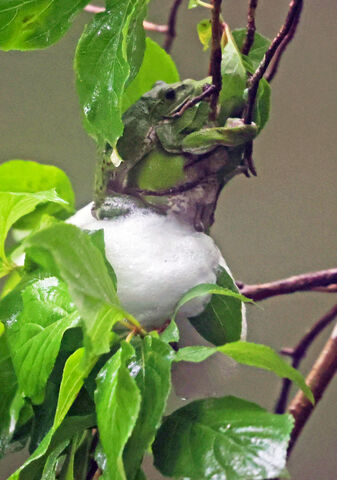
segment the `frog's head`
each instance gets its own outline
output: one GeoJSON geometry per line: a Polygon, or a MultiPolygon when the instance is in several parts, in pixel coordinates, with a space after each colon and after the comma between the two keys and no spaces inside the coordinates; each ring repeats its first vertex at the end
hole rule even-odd
{"type": "Polygon", "coordinates": [[[152,111],[153,115],[158,118],[172,114],[175,111],[180,109],[186,102],[202,93],[204,87],[211,81],[209,77],[200,81],[189,79],[172,84],[168,84],[164,82],[157,82],[152,90],[153,94],[155,90],[155,95],[157,100],[152,111]]]}

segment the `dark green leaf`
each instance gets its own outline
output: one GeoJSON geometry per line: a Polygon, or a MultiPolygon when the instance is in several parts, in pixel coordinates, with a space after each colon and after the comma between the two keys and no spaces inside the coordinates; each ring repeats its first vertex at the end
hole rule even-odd
{"type": "Polygon", "coordinates": [[[12,354],[12,360],[17,376],[20,389],[27,396],[33,398],[42,394],[57,357],[63,335],[67,329],[78,326],[80,320],[79,315],[71,301],[66,285],[55,277],[48,277],[34,281],[22,291],[23,309],[19,316],[8,321],[8,335],[9,343],[12,354]]]}
{"type": "Polygon", "coordinates": [[[120,306],[115,287],[114,280],[109,274],[103,255],[91,240],[90,236],[73,225],[65,224],[59,224],[35,234],[27,240],[27,245],[31,247],[27,252],[32,259],[46,268],[51,268],[54,262],[57,269],[69,287],[69,291],[84,321],[85,327],[84,343],[95,356],[110,351],[110,332],[115,323],[125,316],[120,306]],[[47,259],[43,254],[47,253],[47,259]]]}
{"type": "Polygon", "coordinates": [[[137,421],[131,436],[126,446],[123,456],[127,480],[133,480],[141,464],[145,452],[150,445],[160,424],[163,413],[164,414],[166,403],[171,387],[171,366],[174,355],[174,351],[163,341],[147,335],[143,340],[139,340],[135,345],[136,351],[136,357],[131,359],[130,368],[131,374],[135,374],[136,382],[142,396],[141,407],[137,421]]]}
{"type": "Polygon", "coordinates": [[[146,38],[146,47],[142,64],[138,73],[138,74],[126,90],[123,97],[123,112],[127,110],[130,106],[136,102],[141,96],[152,88],[155,82],[159,81],[163,81],[167,83],[174,83],[179,81],[179,75],[175,65],[170,55],[165,52],[159,45],[150,38],[146,38]]]}
{"type": "MultiPolygon", "coordinates": [[[[193,326],[203,338],[216,345],[222,345],[225,343],[239,340],[241,335],[242,323],[242,301],[248,301],[244,297],[240,296],[234,281],[224,268],[220,267],[217,279],[217,285],[220,291],[214,291],[210,301],[203,312],[199,315],[188,319],[193,326]],[[226,294],[230,291],[232,296],[226,294]],[[220,293],[222,290],[223,294],[220,293]]],[[[213,293],[211,289],[215,287],[213,284],[208,293],[213,293]]]]}
{"type": "Polygon", "coordinates": [[[223,125],[227,117],[239,117],[244,104],[244,93],[246,86],[247,76],[245,67],[240,52],[227,25],[226,30],[227,42],[223,50],[221,66],[222,80],[222,87],[219,99],[221,107],[219,118],[220,123],[223,125]]]}
{"type": "MultiPolygon", "coordinates": [[[[270,43],[270,40],[259,33],[255,32],[253,44],[248,55],[248,59],[249,59],[251,63],[253,68],[253,72],[257,69],[259,65],[262,60],[265,53],[269,47],[270,43]]],[[[233,30],[232,34],[237,45],[240,51],[241,51],[243,45],[245,41],[246,35],[246,31],[245,27],[240,29],[233,30]]]]}
{"type": "Polygon", "coordinates": [[[147,0],[118,0],[107,2],[107,11],[96,15],[87,27],[81,37],[76,51],[75,68],[77,75],[77,87],[80,99],[80,103],[85,117],[85,126],[88,132],[102,145],[108,141],[113,147],[124,130],[121,118],[123,93],[130,75],[135,75],[135,65],[139,65],[139,60],[143,55],[143,48],[140,48],[137,40],[135,41],[129,30],[131,25],[138,30],[143,27],[135,27],[142,22],[147,0]],[[129,61],[134,62],[130,67],[129,61]]]}
{"type": "Polygon", "coordinates": [[[4,50],[28,50],[45,48],[56,42],[64,35],[71,25],[76,15],[88,2],[88,0],[53,0],[2,0],[0,7],[0,48],[4,50]]]}
{"type": "Polygon", "coordinates": [[[271,371],[282,378],[287,378],[293,381],[305,394],[312,403],[314,403],[314,397],[309,387],[305,384],[305,380],[301,373],[288,364],[273,350],[268,346],[246,342],[233,342],[222,346],[217,349],[220,352],[232,358],[237,362],[271,371]]]}
{"type": "Polygon", "coordinates": [[[97,378],[97,389],[95,393],[95,398],[98,428],[100,433],[100,440],[107,458],[107,467],[103,477],[110,480],[126,480],[122,457],[124,447],[135,425],[139,412],[141,399],[139,390],[127,367],[127,363],[130,359],[134,352],[133,348],[128,344],[124,342],[121,347],[108,361],[100,372],[97,378]]]}
{"type": "Polygon", "coordinates": [[[276,415],[269,413],[257,405],[235,397],[224,397],[195,401],[180,409],[167,417],[159,431],[153,446],[155,465],[164,475],[178,477],[186,477],[190,479],[245,480],[257,480],[277,477],[285,466],[287,446],[294,419],[289,415],[276,415]]]}

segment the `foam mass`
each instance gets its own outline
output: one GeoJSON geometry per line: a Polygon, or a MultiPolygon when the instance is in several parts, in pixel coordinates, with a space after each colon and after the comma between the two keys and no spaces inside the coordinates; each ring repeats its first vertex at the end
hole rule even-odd
{"type": "MultiPolygon", "coordinates": [[[[219,264],[229,270],[218,248],[210,236],[196,231],[189,225],[172,216],[167,216],[139,209],[127,215],[108,220],[96,220],[91,213],[92,204],[88,204],[67,221],[88,231],[103,229],[107,258],[116,273],[118,285],[118,295],[124,308],[132,314],[145,326],[158,326],[164,323],[172,314],[177,303],[186,291],[200,283],[216,283],[216,274],[219,264]]],[[[193,300],[184,306],[180,315],[192,317],[202,312],[210,297],[201,297],[193,300]]]]}

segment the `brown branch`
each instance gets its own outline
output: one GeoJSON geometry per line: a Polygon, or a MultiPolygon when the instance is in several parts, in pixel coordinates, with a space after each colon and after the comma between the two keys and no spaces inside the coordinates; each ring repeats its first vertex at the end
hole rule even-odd
{"type": "MultiPolygon", "coordinates": [[[[308,349],[317,337],[337,316],[337,305],[336,305],[315,323],[307,332],[294,348],[285,348],[281,350],[281,353],[292,357],[292,365],[294,368],[298,368],[308,349]]],[[[281,414],[285,412],[288,400],[289,393],[292,382],[288,379],[284,379],[280,395],[275,408],[275,413],[281,414]]]]}
{"type": "MultiPolygon", "coordinates": [[[[148,31],[152,31],[166,34],[168,31],[168,26],[166,25],[155,24],[151,22],[147,21],[143,22],[144,29],[148,31]]],[[[90,4],[89,4],[83,9],[86,11],[90,13],[95,13],[93,14],[101,13],[105,11],[105,9],[106,8],[97,6],[90,4]]]]}
{"type": "Polygon", "coordinates": [[[270,69],[265,78],[269,82],[271,82],[277,73],[281,58],[288,45],[293,39],[297,29],[300,19],[303,6],[303,1],[298,4],[296,16],[294,17],[293,22],[290,29],[288,33],[284,38],[276,52],[275,56],[270,66],[270,69]]]}
{"type": "Polygon", "coordinates": [[[170,52],[174,40],[176,36],[176,27],[178,11],[182,3],[182,0],[174,0],[173,4],[170,11],[168,22],[168,28],[164,44],[164,48],[166,52],[170,52]]]}
{"type": "Polygon", "coordinates": [[[297,394],[291,403],[288,410],[293,416],[295,420],[295,425],[291,435],[288,451],[288,456],[289,456],[302,430],[320,399],[325,391],[337,370],[337,326],[334,327],[331,335],[320,354],[306,380],[307,385],[311,388],[315,399],[315,405],[312,405],[310,401],[304,396],[303,392],[298,392],[297,394]]]}
{"type": "Polygon", "coordinates": [[[187,109],[191,108],[197,104],[201,101],[213,94],[214,90],[216,89],[215,85],[209,85],[206,84],[204,89],[202,93],[183,104],[183,106],[176,112],[170,115],[169,118],[173,118],[174,119],[179,118],[184,114],[187,109]]]}
{"type": "Polygon", "coordinates": [[[272,42],[264,56],[259,66],[253,75],[248,79],[248,97],[247,106],[244,115],[244,122],[249,125],[252,121],[254,107],[259,84],[275,54],[278,48],[292,27],[294,20],[298,14],[299,8],[303,2],[303,0],[292,0],[290,4],[287,16],[284,24],[277,35],[272,42]]]}
{"type": "Polygon", "coordinates": [[[242,48],[242,53],[247,56],[254,42],[254,38],[256,29],[255,20],[255,12],[258,4],[258,0],[249,0],[248,12],[247,31],[246,38],[242,48]]]}
{"type": "Polygon", "coordinates": [[[333,269],[307,273],[300,275],[291,277],[273,282],[255,285],[248,285],[238,282],[238,286],[242,294],[256,301],[260,301],[275,296],[294,293],[300,291],[307,291],[315,289],[318,287],[328,287],[329,285],[333,285],[337,283],[337,268],[333,269]]]}
{"type": "Polygon", "coordinates": [[[212,77],[212,82],[215,87],[212,97],[211,102],[211,109],[210,120],[216,120],[217,114],[217,107],[218,99],[222,86],[221,64],[222,56],[221,40],[222,34],[222,23],[220,22],[221,6],[222,0],[212,0],[212,6],[213,4],[211,21],[212,25],[212,42],[210,63],[210,67],[209,72],[212,77]]]}

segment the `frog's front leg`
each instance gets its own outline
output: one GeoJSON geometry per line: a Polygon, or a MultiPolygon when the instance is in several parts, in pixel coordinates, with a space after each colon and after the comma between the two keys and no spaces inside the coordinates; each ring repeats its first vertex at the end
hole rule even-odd
{"type": "Polygon", "coordinates": [[[182,142],[182,150],[185,152],[192,153],[200,155],[205,154],[210,152],[220,145],[228,147],[236,147],[247,143],[253,140],[257,134],[257,128],[255,124],[245,125],[241,119],[229,118],[224,127],[217,127],[205,128],[187,135],[182,142]]]}

